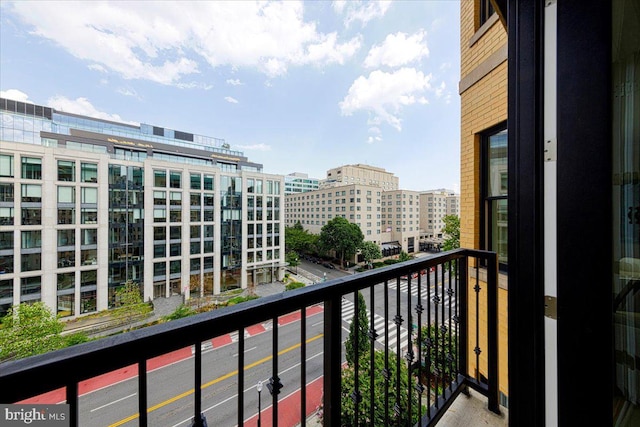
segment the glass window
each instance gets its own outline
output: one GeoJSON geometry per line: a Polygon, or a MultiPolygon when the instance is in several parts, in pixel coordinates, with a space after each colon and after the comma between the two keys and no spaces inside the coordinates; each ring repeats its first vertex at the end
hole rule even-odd
{"type": "Polygon", "coordinates": [[[250,193],[254,193],[255,189],[254,185],[255,181],[255,180],[251,178],[247,179],[247,192],[250,193]]]}
{"type": "MultiPolygon", "coordinates": [[[[40,294],[41,290],[41,279],[40,275],[35,277],[21,278],[21,290],[20,288],[21,295],[40,294]]],[[[25,299],[30,299],[29,297],[25,299]]]]}
{"type": "Polygon", "coordinates": [[[12,155],[0,154],[0,177],[14,177],[14,159],[12,155]]]}
{"type": "Polygon", "coordinates": [[[199,193],[191,193],[190,196],[190,206],[200,206],[201,204],[201,194],[199,193]]]}
{"type": "Polygon", "coordinates": [[[42,186],[38,184],[22,184],[21,188],[22,190],[22,203],[41,203],[42,199],[42,186]]]}
{"type": "Polygon", "coordinates": [[[13,225],[14,223],[14,208],[4,207],[0,207],[0,225],[13,225]]]}
{"type": "MultiPolygon", "coordinates": [[[[88,291],[82,291],[80,295],[80,309],[82,314],[84,313],[95,312],[97,309],[97,290],[90,290],[88,291]]],[[[93,272],[91,271],[86,271],[81,274],[93,272]]]]}
{"type": "Polygon", "coordinates": [[[81,203],[84,204],[97,204],[98,189],[93,187],[82,187],[81,190],[81,203]]]}
{"type": "Polygon", "coordinates": [[[0,202],[14,202],[14,184],[12,183],[0,183],[0,202]]]}
{"type": "Polygon", "coordinates": [[[193,189],[201,189],[201,175],[197,173],[191,173],[190,176],[190,188],[193,189]]]}
{"type": "Polygon", "coordinates": [[[58,268],[62,268],[71,267],[75,266],[75,251],[59,251],[58,254],[58,268]]]}
{"type": "Polygon", "coordinates": [[[34,271],[41,270],[41,253],[33,253],[31,254],[21,254],[21,272],[34,271]]]}
{"type": "Polygon", "coordinates": [[[507,154],[508,150],[506,125],[502,125],[499,129],[491,130],[482,136],[483,146],[483,190],[484,207],[483,212],[484,218],[483,223],[487,225],[481,231],[483,239],[483,246],[488,250],[494,251],[498,254],[500,269],[506,272],[508,261],[507,239],[508,223],[507,199],[508,193],[507,154]]]}
{"type": "Polygon", "coordinates": [[[171,226],[170,229],[170,239],[174,240],[182,238],[181,237],[181,226],[171,226]]]}
{"type": "Polygon", "coordinates": [[[173,261],[170,261],[170,274],[177,274],[181,272],[181,261],[177,260],[173,261]]]}
{"type": "Polygon", "coordinates": [[[81,223],[84,224],[97,224],[97,219],[98,213],[96,208],[82,208],[81,211],[81,223]]]}
{"type": "Polygon", "coordinates": [[[154,170],[154,186],[157,187],[166,187],[166,171],[162,170],[154,170]]]}
{"type": "Polygon", "coordinates": [[[214,249],[214,242],[211,240],[207,241],[204,241],[203,243],[204,247],[203,252],[206,253],[213,253],[214,249]]]}
{"type": "Polygon", "coordinates": [[[190,226],[190,238],[200,238],[200,226],[198,225],[194,225],[190,226]]]}
{"type": "Polygon", "coordinates": [[[6,250],[13,249],[14,246],[14,242],[13,231],[7,231],[3,232],[0,232],[0,250],[6,250]]]}
{"type": "Polygon", "coordinates": [[[204,237],[207,238],[212,238],[214,235],[214,229],[213,225],[205,225],[204,228],[204,237]]]}
{"type": "Polygon", "coordinates": [[[181,243],[173,243],[171,244],[170,245],[170,251],[169,256],[180,256],[181,254],[181,243]]]}
{"type": "Polygon", "coordinates": [[[181,214],[182,212],[179,210],[171,210],[170,213],[170,222],[180,222],[182,221],[181,214]]]}
{"type": "MultiPolygon", "coordinates": [[[[203,216],[203,221],[205,221],[209,222],[214,221],[214,214],[213,210],[205,210],[203,216]]],[[[1,217],[0,219],[1,221],[1,217]]]]}
{"type": "Polygon", "coordinates": [[[32,230],[28,231],[22,231],[22,242],[20,246],[23,249],[29,249],[38,248],[42,247],[42,231],[38,230],[32,230]]]}
{"type": "MultiPolygon", "coordinates": [[[[22,225],[41,225],[41,208],[22,208],[21,211],[22,222],[21,220],[22,225]]],[[[9,208],[12,213],[14,208],[9,208]]],[[[0,212],[1,210],[4,208],[0,208],[0,212]]]]}
{"type": "Polygon", "coordinates": [[[11,273],[15,272],[14,271],[14,256],[12,255],[2,255],[4,256],[0,256],[0,274],[11,273]]]}
{"type": "Polygon", "coordinates": [[[193,222],[197,222],[201,221],[201,213],[199,208],[197,209],[192,209],[190,212],[190,221],[193,222]]]}
{"type": "Polygon", "coordinates": [[[172,171],[171,173],[170,171],[170,188],[181,188],[181,172],[172,171]]]}
{"type": "Polygon", "coordinates": [[[166,205],[166,191],[154,191],[153,193],[154,201],[154,205],[166,205]]]}
{"type": "Polygon", "coordinates": [[[62,290],[71,289],[75,288],[75,272],[69,272],[67,273],[61,273],[57,274],[57,289],[58,291],[62,290]]]}
{"type": "Polygon", "coordinates": [[[81,232],[82,236],[82,240],[81,244],[84,245],[96,245],[97,243],[97,234],[98,230],[96,229],[82,229],[81,232]]]}
{"type": "Polygon", "coordinates": [[[156,262],[158,263],[154,263],[154,276],[165,276],[166,274],[166,262],[156,262]]]}
{"type": "Polygon", "coordinates": [[[75,203],[75,188],[73,187],[58,186],[57,191],[58,189],[58,203],[75,203]]]}
{"type": "Polygon", "coordinates": [[[176,206],[180,206],[182,203],[181,204],[182,198],[182,193],[180,192],[170,192],[170,205],[176,206]]]}
{"type": "Polygon", "coordinates": [[[81,163],[81,182],[97,183],[98,171],[98,165],[91,163],[81,163]]]}
{"type": "Polygon", "coordinates": [[[75,161],[58,160],[58,181],[64,181],[71,182],[75,181],[75,161]]]}
{"type": "Polygon", "coordinates": [[[38,158],[22,157],[22,172],[21,177],[24,179],[42,179],[42,159],[38,158]]]}
{"type": "Polygon", "coordinates": [[[214,195],[212,194],[207,194],[205,193],[203,197],[203,205],[213,207],[214,205],[214,195]]]}
{"type": "Polygon", "coordinates": [[[62,246],[71,246],[75,244],[75,229],[63,229],[57,231],[58,239],[57,246],[61,247],[62,246]]]}
{"type": "Polygon", "coordinates": [[[158,244],[154,245],[154,258],[162,258],[166,257],[166,244],[162,243],[164,244],[158,244]]]}
{"type": "Polygon", "coordinates": [[[200,252],[200,243],[199,241],[197,242],[191,242],[190,245],[190,254],[192,255],[201,253],[200,252]]]}
{"type": "Polygon", "coordinates": [[[75,209],[73,208],[58,208],[58,224],[74,224],[75,222],[75,209]]]}
{"type": "Polygon", "coordinates": [[[166,240],[166,227],[154,227],[154,240],[160,241],[165,240],[166,240]]]}
{"type": "Polygon", "coordinates": [[[256,179],[256,193],[261,194],[263,193],[263,181],[258,179],[257,181],[256,179]]]}
{"type": "Polygon", "coordinates": [[[211,190],[211,192],[214,188],[214,177],[210,175],[204,175],[203,182],[204,182],[203,189],[206,190],[211,190]]]}
{"type": "Polygon", "coordinates": [[[166,209],[154,209],[154,222],[166,222],[166,209]]]}
{"type": "MultiPolygon", "coordinates": [[[[0,281],[0,300],[5,299],[11,299],[13,296],[13,281],[14,280],[10,279],[8,280],[4,280],[0,281]]],[[[5,315],[2,313],[0,313],[0,317],[1,316],[5,315]]]]}

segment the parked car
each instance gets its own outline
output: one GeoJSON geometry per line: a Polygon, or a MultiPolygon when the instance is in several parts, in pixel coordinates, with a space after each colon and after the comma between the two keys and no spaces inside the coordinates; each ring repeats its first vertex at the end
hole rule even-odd
{"type": "Polygon", "coordinates": [[[326,268],[333,269],[335,269],[335,266],[332,264],[328,262],[325,262],[321,264],[326,268]]]}

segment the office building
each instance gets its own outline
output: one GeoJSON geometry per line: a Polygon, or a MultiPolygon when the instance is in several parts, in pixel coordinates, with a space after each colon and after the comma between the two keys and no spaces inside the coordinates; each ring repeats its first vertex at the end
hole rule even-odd
{"type": "Polygon", "coordinates": [[[459,205],[460,196],[451,190],[443,189],[438,189],[420,192],[420,204],[422,208],[420,212],[420,227],[423,231],[421,235],[421,239],[441,239],[444,237],[442,231],[445,225],[443,219],[444,216],[453,215],[460,216],[459,205]]]}
{"type": "Polygon", "coordinates": [[[285,181],[285,195],[300,193],[316,190],[319,188],[319,179],[309,178],[308,174],[296,172],[287,175],[284,177],[285,181]]]}
{"type": "Polygon", "coordinates": [[[61,316],[72,317],[110,308],[115,304],[115,290],[129,280],[138,284],[145,301],[175,295],[212,296],[232,288],[244,288],[280,278],[284,259],[283,176],[262,174],[262,165],[250,162],[241,152],[232,150],[223,140],[145,124],[134,125],[90,118],[32,104],[0,99],[1,128],[0,141],[0,306],[3,313],[12,305],[40,299],[61,316]]]}

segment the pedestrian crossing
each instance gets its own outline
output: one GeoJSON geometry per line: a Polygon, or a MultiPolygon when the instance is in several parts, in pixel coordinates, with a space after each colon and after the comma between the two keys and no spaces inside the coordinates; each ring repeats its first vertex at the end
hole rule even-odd
{"type": "MultiPolygon", "coordinates": [[[[397,348],[398,339],[400,339],[401,349],[405,350],[408,342],[407,338],[409,334],[408,330],[402,326],[400,328],[400,334],[398,337],[398,329],[396,324],[392,320],[388,321],[388,341],[386,342],[386,338],[384,332],[385,322],[385,318],[377,314],[374,314],[374,328],[379,337],[375,340],[383,350],[386,345],[391,351],[396,352],[397,348]]],[[[344,298],[342,300],[342,320],[347,323],[350,324],[355,312],[355,303],[344,298]]],[[[371,311],[367,310],[367,315],[370,323],[371,311]]]]}
{"type": "MultiPolygon", "coordinates": [[[[449,302],[451,302],[451,309],[455,311],[457,304],[456,294],[448,295],[446,287],[443,296],[443,291],[441,287],[438,288],[439,305],[444,305],[448,311],[449,306],[449,302]]],[[[421,295],[422,299],[430,299],[432,303],[435,296],[435,285],[431,285],[431,290],[429,293],[426,283],[421,283],[421,295]]],[[[413,297],[418,298],[418,284],[414,281],[411,286],[411,291],[410,293],[413,297]]],[[[409,293],[409,286],[407,281],[401,281],[400,288],[401,292],[405,293],[409,293]]],[[[397,290],[397,282],[389,282],[389,289],[397,290]]]]}

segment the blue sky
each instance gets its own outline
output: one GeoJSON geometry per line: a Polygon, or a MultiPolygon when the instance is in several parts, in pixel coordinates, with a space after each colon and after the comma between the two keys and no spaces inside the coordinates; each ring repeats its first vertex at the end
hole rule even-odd
{"type": "Polygon", "coordinates": [[[325,178],[327,170],[341,165],[363,163],[383,168],[399,177],[402,189],[419,190],[447,188],[459,191],[460,104],[457,89],[459,78],[459,1],[447,0],[372,2],[349,1],[277,2],[224,1],[202,2],[108,2],[4,1],[0,5],[0,89],[4,97],[46,105],[66,111],[125,122],[144,123],[225,139],[232,149],[243,151],[250,160],[264,165],[264,172],[284,175],[294,172],[308,173],[310,177],[325,178]]]}

